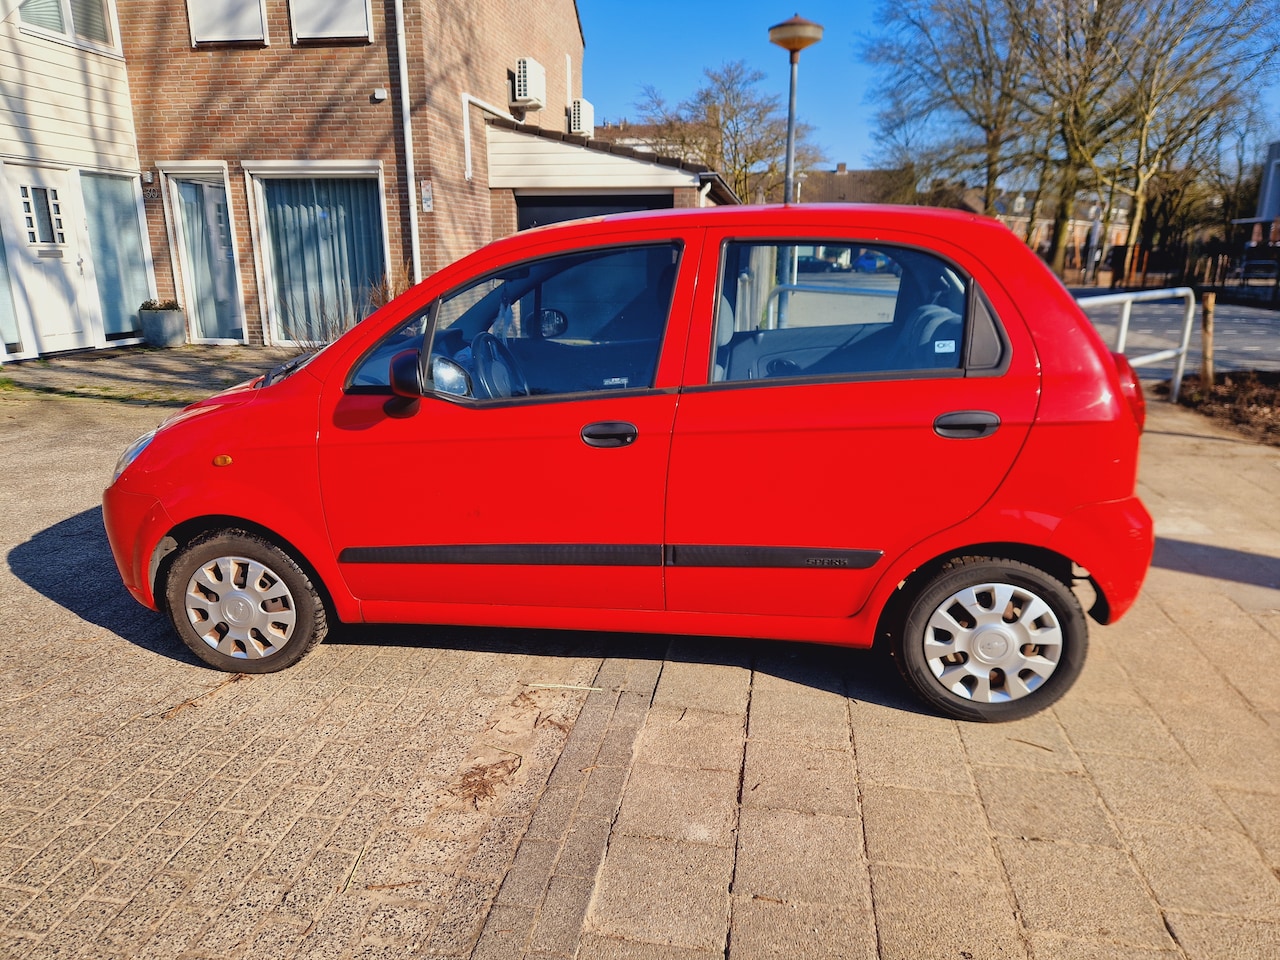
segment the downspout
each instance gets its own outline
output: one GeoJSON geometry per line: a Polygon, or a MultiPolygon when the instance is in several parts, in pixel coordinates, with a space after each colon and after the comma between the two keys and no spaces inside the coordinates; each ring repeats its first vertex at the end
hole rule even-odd
{"type": "Polygon", "coordinates": [[[712,188],[713,184],[712,180],[707,180],[698,191],[698,207],[703,209],[706,205],[706,200],[712,188]]]}
{"type": "Polygon", "coordinates": [[[402,132],[404,143],[404,172],[409,210],[409,229],[413,282],[417,285],[423,279],[422,271],[421,243],[419,226],[412,127],[412,116],[408,75],[406,40],[403,0],[395,0],[394,11],[399,80],[399,94],[402,132]]]}
{"type": "Polygon", "coordinates": [[[470,114],[470,106],[474,105],[481,110],[490,114],[514,123],[519,121],[509,113],[476,98],[464,91],[461,95],[462,107],[462,119],[464,131],[464,172],[465,180],[469,182],[473,179],[470,114]]]}

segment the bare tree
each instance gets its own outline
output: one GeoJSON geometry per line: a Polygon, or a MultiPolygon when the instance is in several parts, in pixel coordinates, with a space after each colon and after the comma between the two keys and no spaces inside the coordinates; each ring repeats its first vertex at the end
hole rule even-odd
{"type": "MultiPolygon", "coordinates": [[[[762,94],[758,88],[765,75],[739,60],[723,64],[719,69],[705,69],[705,84],[673,108],[654,87],[644,87],[642,100],[637,104],[642,122],[651,128],[647,138],[656,149],[667,151],[719,171],[740,198],[751,201],[753,188],[771,199],[780,194],[783,180],[788,120],[779,95],[762,94]]],[[[796,123],[796,169],[811,167],[824,159],[821,150],[811,142],[812,128],[805,123],[796,123]]]]}
{"type": "Polygon", "coordinates": [[[960,173],[977,170],[982,174],[984,210],[994,212],[1000,181],[1019,161],[1015,147],[1023,135],[1029,113],[1018,94],[1023,87],[1026,51],[1015,39],[1014,10],[1002,3],[965,0],[888,0],[881,9],[882,32],[864,50],[869,62],[885,68],[884,79],[876,93],[887,106],[878,113],[881,143],[903,145],[927,130],[927,165],[960,173]]]}

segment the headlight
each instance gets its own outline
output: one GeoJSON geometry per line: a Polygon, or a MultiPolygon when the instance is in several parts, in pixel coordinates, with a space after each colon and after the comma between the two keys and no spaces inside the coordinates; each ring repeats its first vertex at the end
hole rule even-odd
{"type": "Polygon", "coordinates": [[[131,443],[120,456],[115,466],[111,482],[114,483],[152,441],[155,436],[156,431],[152,430],[131,443]]]}

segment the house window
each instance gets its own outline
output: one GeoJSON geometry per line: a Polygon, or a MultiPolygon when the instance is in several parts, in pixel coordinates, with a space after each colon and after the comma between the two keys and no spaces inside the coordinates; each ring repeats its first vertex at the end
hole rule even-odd
{"type": "Polygon", "coordinates": [[[193,46],[202,43],[267,42],[265,5],[263,0],[188,0],[187,6],[193,46]]]}
{"type": "Polygon", "coordinates": [[[365,39],[371,42],[373,38],[372,23],[369,0],[290,0],[290,11],[294,41],[330,39],[365,39]]]}
{"type": "Polygon", "coordinates": [[[61,203],[57,189],[24,185],[20,189],[26,237],[29,244],[62,245],[66,243],[61,203]]]}
{"type": "Polygon", "coordinates": [[[111,19],[107,6],[107,0],[23,0],[19,8],[21,21],[26,25],[86,42],[101,45],[112,45],[114,41],[111,28],[111,19]]]}
{"type": "Polygon", "coordinates": [[[85,204],[89,238],[106,339],[110,340],[133,336],[140,330],[138,307],[150,294],[135,179],[82,172],[81,181],[85,204]]]}
{"type": "Polygon", "coordinates": [[[379,183],[377,177],[263,177],[259,180],[262,214],[265,225],[273,328],[276,340],[311,343],[329,342],[375,309],[375,293],[386,274],[383,216],[379,183]]]}

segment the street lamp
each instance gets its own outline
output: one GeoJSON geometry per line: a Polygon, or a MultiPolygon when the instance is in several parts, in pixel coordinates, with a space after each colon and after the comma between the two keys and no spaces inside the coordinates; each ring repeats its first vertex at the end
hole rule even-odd
{"type": "Polygon", "coordinates": [[[823,26],[803,18],[797,14],[790,19],[771,27],[769,31],[769,41],[790,52],[790,83],[784,191],[784,203],[793,203],[796,105],[796,88],[799,52],[805,48],[820,41],[823,35],[823,26]]]}

